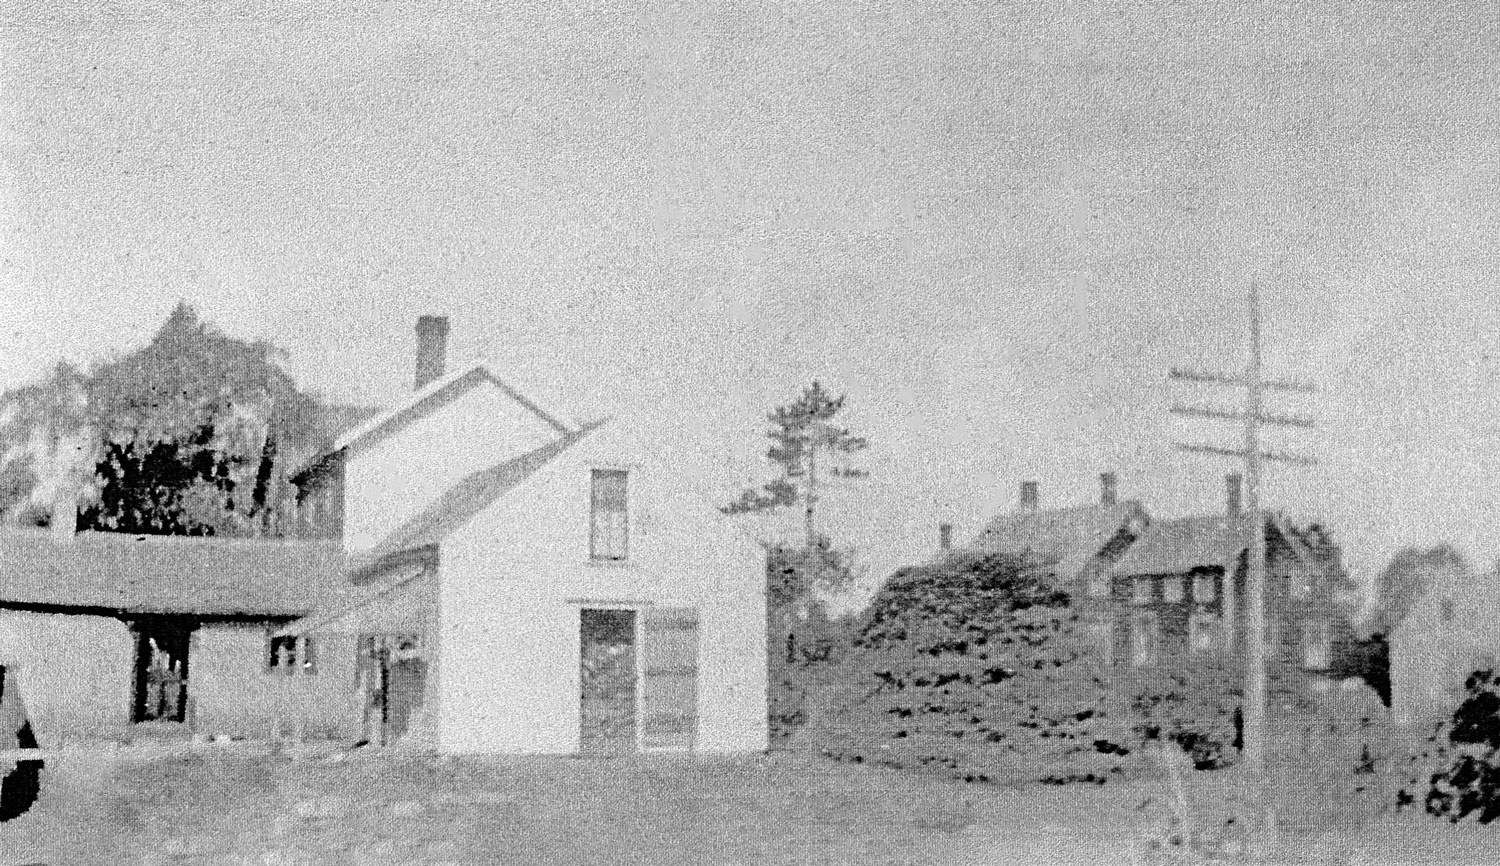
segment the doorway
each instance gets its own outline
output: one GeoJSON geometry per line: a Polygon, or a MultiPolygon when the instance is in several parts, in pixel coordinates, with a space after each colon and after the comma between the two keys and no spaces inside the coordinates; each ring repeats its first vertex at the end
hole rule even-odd
{"type": "Polygon", "coordinates": [[[357,676],[363,710],[361,743],[383,746],[392,745],[407,733],[411,722],[422,705],[427,669],[418,636],[414,634],[376,634],[361,636],[357,676]]]}
{"type": "Polygon", "coordinates": [[[136,647],[133,696],[131,722],[184,722],[187,716],[189,663],[189,649],[196,622],[177,618],[162,617],[139,620],[134,625],[136,647]]]}
{"type": "Polygon", "coordinates": [[[582,609],[580,613],[580,752],[592,754],[635,752],[638,748],[637,699],[638,684],[637,665],[637,612],[625,609],[582,609]]]}

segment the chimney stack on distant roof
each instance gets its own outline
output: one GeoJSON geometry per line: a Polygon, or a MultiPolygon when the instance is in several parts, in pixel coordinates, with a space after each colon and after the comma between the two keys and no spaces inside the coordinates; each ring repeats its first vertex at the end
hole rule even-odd
{"type": "Polygon", "coordinates": [[[1242,512],[1242,493],[1243,481],[1241,473],[1228,473],[1225,477],[1226,499],[1226,514],[1231,517],[1239,517],[1242,512]]]}
{"type": "Polygon", "coordinates": [[[1117,504],[1117,475],[1113,472],[1105,472],[1100,475],[1101,490],[1100,499],[1101,505],[1110,506],[1117,504]]]}
{"type": "Polygon", "coordinates": [[[1039,489],[1037,481],[1022,481],[1020,488],[1020,509],[1030,511],[1038,509],[1039,504],[1039,489]]]}
{"type": "Polygon", "coordinates": [[[939,549],[942,551],[949,551],[952,547],[953,524],[949,522],[940,522],[938,527],[939,531],[939,549]]]}
{"type": "Polygon", "coordinates": [[[416,325],[417,345],[415,369],[415,388],[419,390],[429,383],[442,377],[445,373],[449,319],[444,316],[423,315],[419,317],[416,325]]]}

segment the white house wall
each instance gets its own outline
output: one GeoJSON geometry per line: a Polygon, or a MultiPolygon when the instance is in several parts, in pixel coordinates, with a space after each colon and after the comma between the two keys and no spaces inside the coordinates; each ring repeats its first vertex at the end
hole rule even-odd
{"type": "Polygon", "coordinates": [[[442,750],[457,753],[509,752],[570,753],[579,749],[579,609],[596,606],[696,607],[700,617],[697,749],[704,751],[756,751],[767,747],[764,553],[695,492],[674,483],[669,473],[620,429],[605,425],[457,531],[442,547],[440,571],[442,750]],[[589,557],[590,469],[627,468],[630,527],[628,563],[592,563],[589,557]]]}
{"type": "Polygon", "coordinates": [[[478,384],[459,397],[384,439],[350,453],[346,464],[344,509],[345,547],[351,551],[367,550],[466,476],[532,450],[556,438],[560,433],[488,381],[478,384]]]}
{"type": "Polygon", "coordinates": [[[274,731],[318,737],[347,737],[355,732],[358,715],[354,685],[355,639],[351,636],[328,634],[315,636],[316,673],[307,674],[268,669],[267,627],[263,624],[208,624],[195,631],[189,657],[189,693],[194,705],[195,726],[200,732],[259,738],[271,736],[274,731]]]}
{"type": "Polygon", "coordinates": [[[44,748],[68,740],[123,736],[129,725],[134,644],[129,628],[117,619],[92,616],[0,611],[0,664],[7,667],[7,689],[17,682],[36,736],[44,748]]]}

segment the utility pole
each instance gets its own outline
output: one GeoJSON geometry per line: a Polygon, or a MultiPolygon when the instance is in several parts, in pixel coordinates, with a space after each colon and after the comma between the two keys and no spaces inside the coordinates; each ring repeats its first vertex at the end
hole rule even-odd
{"type": "MultiPolygon", "coordinates": [[[[1245,654],[1246,660],[1241,762],[1262,813],[1263,841],[1269,844],[1275,837],[1275,816],[1266,775],[1268,696],[1266,629],[1266,520],[1260,504],[1262,464],[1267,460],[1307,466],[1317,461],[1300,455],[1263,451],[1260,442],[1261,425],[1312,428],[1315,422],[1305,417],[1268,415],[1262,410],[1265,391],[1315,392],[1315,387],[1305,383],[1264,381],[1262,370],[1261,320],[1258,291],[1252,283],[1249,300],[1249,357],[1242,377],[1172,368],[1168,379],[1245,388],[1245,409],[1238,413],[1202,407],[1173,405],[1171,413],[1217,420],[1234,420],[1243,422],[1243,448],[1238,450],[1187,444],[1176,446],[1183,451],[1241,458],[1245,468],[1246,541],[1247,555],[1245,654]]],[[[1225,576],[1224,598],[1230,599],[1235,591],[1232,572],[1225,576]]],[[[1232,624],[1226,624],[1226,633],[1231,633],[1232,624]]]]}

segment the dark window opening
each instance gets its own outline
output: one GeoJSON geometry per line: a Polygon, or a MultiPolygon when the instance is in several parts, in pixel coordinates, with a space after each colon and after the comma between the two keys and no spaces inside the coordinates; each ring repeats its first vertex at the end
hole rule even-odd
{"type": "Polygon", "coordinates": [[[592,559],[618,561],[626,559],[628,542],[627,472],[623,470],[593,470],[591,488],[591,517],[590,554],[592,559]]]}

